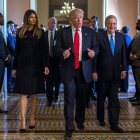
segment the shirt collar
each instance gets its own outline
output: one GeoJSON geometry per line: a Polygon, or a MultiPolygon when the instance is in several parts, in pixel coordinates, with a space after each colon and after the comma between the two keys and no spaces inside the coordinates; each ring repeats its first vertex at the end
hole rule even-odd
{"type": "Polygon", "coordinates": [[[115,37],[115,33],[111,34],[107,32],[107,33],[109,37],[111,36],[115,37]]]}
{"type": "MultiPolygon", "coordinates": [[[[75,29],[73,25],[72,28],[73,29],[71,30],[76,31],[76,27],[75,29]]],[[[81,33],[81,28],[79,28],[78,29],[81,33]]]]}

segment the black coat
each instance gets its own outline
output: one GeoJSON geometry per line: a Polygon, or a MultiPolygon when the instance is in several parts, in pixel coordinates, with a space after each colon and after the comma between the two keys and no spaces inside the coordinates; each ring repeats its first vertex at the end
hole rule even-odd
{"type": "Polygon", "coordinates": [[[14,67],[13,69],[17,70],[16,81],[15,88],[15,92],[18,93],[23,93],[27,94],[32,93],[43,92],[44,88],[43,85],[43,77],[44,67],[47,67],[48,65],[48,49],[46,46],[44,38],[44,32],[40,39],[38,39],[35,37],[33,37],[33,31],[27,31],[24,38],[19,38],[18,34],[16,38],[16,44],[14,62],[14,67]]]}

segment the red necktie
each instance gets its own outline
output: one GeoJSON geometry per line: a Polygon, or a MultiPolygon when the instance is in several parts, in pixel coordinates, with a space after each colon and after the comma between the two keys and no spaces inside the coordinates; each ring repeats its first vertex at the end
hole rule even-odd
{"type": "Polygon", "coordinates": [[[74,40],[74,67],[76,70],[79,66],[79,35],[78,30],[77,28],[75,33],[74,40]]]}

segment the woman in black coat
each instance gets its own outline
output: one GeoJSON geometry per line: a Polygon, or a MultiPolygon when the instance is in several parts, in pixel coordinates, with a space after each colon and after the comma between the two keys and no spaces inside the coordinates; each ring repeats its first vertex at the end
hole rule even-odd
{"type": "Polygon", "coordinates": [[[48,60],[48,49],[45,39],[44,41],[44,36],[42,31],[39,27],[38,24],[38,20],[36,12],[32,10],[27,10],[25,13],[23,26],[18,30],[16,38],[16,46],[15,51],[14,66],[13,75],[16,79],[15,84],[15,93],[19,93],[20,95],[20,108],[21,122],[20,131],[25,131],[26,127],[26,117],[27,99],[27,95],[31,95],[31,110],[30,123],[29,128],[34,128],[35,126],[35,115],[37,100],[37,93],[42,92],[43,92],[43,87],[41,87],[43,84],[43,70],[45,75],[49,74],[49,70],[47,66],[48,60]]]}

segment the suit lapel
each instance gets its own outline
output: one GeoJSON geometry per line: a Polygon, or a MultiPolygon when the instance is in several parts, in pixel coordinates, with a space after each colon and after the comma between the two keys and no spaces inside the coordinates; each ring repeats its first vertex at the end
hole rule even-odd
{"type": "Polygon", "coordinates": [[[87,33],[83,27],[81,28],[82,36],[82,49],[83,51],[85,46],[86,48],[86,39],[87,33]]]}
{"type": "Polygon", "coordinates": [[[68,48],[71,48],[71,51],[74,52],[73,44],[73,40],[72,29],[70,25],[68,28],[67,37],[66,37],[68,42],[68,46],[69,44],[68,48]]]}
{"type": "Polygon", "coordinates": [[[119,44],[120,40],[119,42],[119,37],[116,31],[115,34],[115,50],[114,55],[115,55],[118,49],[119,44]]]}
{"type": "Polygon", "coordinates": [[[107,48],[107,50],[108,48],[111,54],[112,54],[111,48],[110,45],[108,36],[107,31],[106,31],[104,35],[104,39],[105,45],[107,48]]]}

